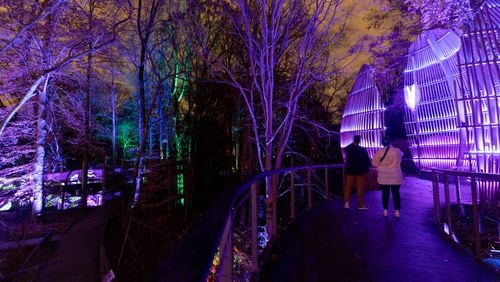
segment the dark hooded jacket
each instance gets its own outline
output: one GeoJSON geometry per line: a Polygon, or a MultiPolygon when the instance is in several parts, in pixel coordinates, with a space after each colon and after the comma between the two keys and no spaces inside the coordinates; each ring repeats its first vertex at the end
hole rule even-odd
{"type": "Polygon", "coordinates": [[[352,143],[345,148],[346,158],[346,174],[353,175],[360,175],[364,174],[368,172],[371,166],[371,161],[368,154],[367,150],[355,143],[352,143]]]}

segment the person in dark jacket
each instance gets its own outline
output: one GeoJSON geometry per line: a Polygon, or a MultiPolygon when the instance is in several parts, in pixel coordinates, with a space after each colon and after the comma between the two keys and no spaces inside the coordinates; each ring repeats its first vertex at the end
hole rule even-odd
{"type": "Polygon", "coordinates": [[[371,166],[371,162],[367,150],[359,145],[361,140],[361,135],[355,135],[352,143],[345,148],[346,171],[344,193],[343,192],[344,202],[344,206],[346,209],[350,208],[350,199],[353,187],[356,187],[357,191],[357,206],[359,210],[368,209],[364,201],[364,195],[369,183],[369,170],[371,166]]]}

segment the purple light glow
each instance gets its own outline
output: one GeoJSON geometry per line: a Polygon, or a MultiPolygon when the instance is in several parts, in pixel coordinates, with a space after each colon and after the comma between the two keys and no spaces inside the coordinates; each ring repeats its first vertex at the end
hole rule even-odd
{"type": "Polygon", "coordinates": [[[354,135],[361,135],[361,145],[367,149],[370,156],[373,156],[376,151],[380,148],[381,138],[384,131],[383,113],[385,109],[378,90],[373,81],[373,74],[374,70],[371,66],[364,65],[360,70],[350,94],[347,98],[345,109],[343,114],[341,127],[340,131],[341,147],[344,148],[353,141],[354,135]]]}
{"type": "MultiPolygon", "coordinates": [[[[421,169],[434,167],[466,169],[491,173],[500,173],[500,53],[500,45],[497,37],[500,27],[500,1],[489,1],[482,8],[471,25],[471,30],[465,34],[452,30],[435,29],[422,33],[409,49],[407,66],[404,72],[404,96],[407,107],[404,118],[406,132],[413,158],[421,169]]],[[[361,69],[347,101],[341,128],[341,145],[344,149],[351,141],[354,134],[365,136],[363,145],[372,153],[374,149],[379,147],[383,121],[382,108],[379,100],[369,96],[374,93],[379,94],[366,67],[361,69]],[[371,112],[378,113],[369,117],[377,120],[371,121],[364,118],[371,112]]]]}
{"type": "Polygon", "coordinates": [[[461,144],[459,132],[457,126],[453,87],[453,83],[459,75],[456,67],[457,61],[457,53],[460,47],[460,35],[450,30],[435,29],[422,33],[410,47],[408,63],[404,73],[405,93],[405,99],[408,106],[405,115],[405,126],[413,157],[419,168],[438,167],[447,168],[456,166],[461,144]]]}
{"type": "Polygon", "coordinates": [[[420,92],[416,84],[412,84],[412,85],[404,87],[404,91],[405,99],[407,106],[413,111],[415,110],[420,101],[420,92]]]}

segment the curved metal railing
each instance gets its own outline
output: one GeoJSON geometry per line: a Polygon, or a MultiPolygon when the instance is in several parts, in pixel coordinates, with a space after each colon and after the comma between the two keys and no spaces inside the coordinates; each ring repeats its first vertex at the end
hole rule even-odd
{"type": "Polygon", "coordinates": [[[257,275],[260,267],[278,234],[290,224],[300,213],[328,200],[332,194],[341,194],[344,181],[344,164],[332,164],[330,165],[315,165],[287,168],[264,172],[249,178],[241,184],[227,189],[214,203],[211,207],[190,230],[181,244],[164,262],[152,277],[154,281],[242,281],[249,280],[257,275]]]}

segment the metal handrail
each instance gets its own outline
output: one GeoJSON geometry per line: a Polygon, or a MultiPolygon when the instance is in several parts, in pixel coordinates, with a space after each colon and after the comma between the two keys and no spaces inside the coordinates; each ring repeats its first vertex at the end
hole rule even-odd
{"type": "Polygon", "coordinates": [[[36,245],[26,258],[24,260],[22,264],[16,272],[14,276],[14,281],[31,280],[35,274],[33,273],[26,274],[27,272],[35,270],[38,271],[39,266],[44,262],[37,262],[40,258],[40,253],[43,253],[42,247],[46,245],[51,243],[54,234],[50,230],[36,245]],[[33,266],[33,261],[36,261],[36,265],[33,266]]]}
{"type": "Polygon", "coordinates": [[[438,169],[432,169],[433,196],[434,204],[434,219],[437,224],[449,238],[459,243],[460,239],[456,237],[458,227],[456,223],[456,218],[464,215],[464,206],[470,206],[472,211],[472,222],[473,242],[472,251],[477,259],[483,259],[489,250],[481,247],[482,234],[488,231],[482,226],[487,219],[487,215],[492,214],[496,217],[500,216],[498,205],[500,194],[500,175],[475,172],[438,169]],[[468,189],[470,186],[470,194],[468,189]]]}
{"type": "Polygon", "coordinates": [[[267,252],[281,231],[289,225],[300,213],[328,200],[332,192],[331,187],[338,187],[340,192],[343,186],[345,165],[341,164],[332,164],[328,165],[314,165],[286,168],[264,172],[249,178],[241,184],[227,189],[191,229],[179,247],[174,250],[153,276],[151,280],[162,281],[221,281],[246,280],[258,275],[260,264],[265,260],[267,252]],[[332,174],[332,170],[337,174],[332,174]]]}

